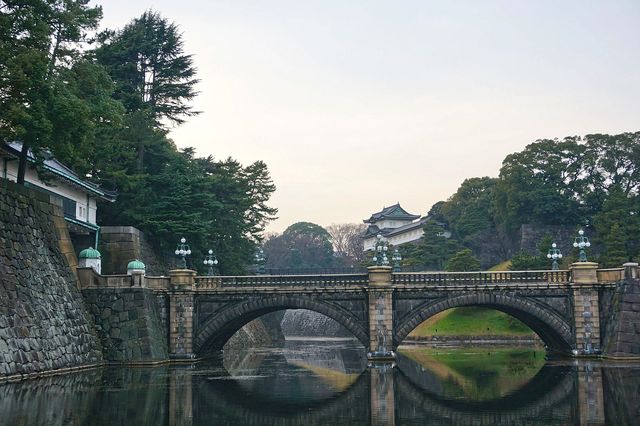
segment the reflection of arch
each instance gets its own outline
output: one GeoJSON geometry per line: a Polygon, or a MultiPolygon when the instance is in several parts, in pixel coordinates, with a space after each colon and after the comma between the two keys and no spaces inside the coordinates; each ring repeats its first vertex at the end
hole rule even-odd
{"type": "Polygon", "coordinates": [[[287,309],[306,309],[323,314],[339,323],[353,334],[366,348],[369,344],[367,333],[360,320],[346,309],[321,300],[287,295],[280,295],[243,301],[226,307],[204,323],[197,331],[194,341],[194,353],[201,355],[212,350],[219,350],[233,334],[249,322],[267,313],[287,309]]]}
{"type": "Polygon", "coordinates": [[[363,404],[362,401],[368,401],[369,383],[368,374],[361,374],[349,388],[328,398],[300,403],[289,403],[267,399],[257,394],[249,392],[230,376],[227,380],[209,380],[199,381],[194,390],[193,394],[196,401],[193,406],[195,410],[193,414],[194,423],[208,423],[207,420],[215,419],[216,424],[274,425],[325,424],[338,424],[340,420],[354,416],[363,419],[369,419],[369,404],[363,404]]]}
{"type": "Polygon", "coordinates": [[[416,380],[416,373],[408,365],[414,362],[404,357],[399,359],[399,373],[396,377],[396,409],[401,418],[404,412],[412,416],[419,411],[424,416],[434,420],[442,419],[455,424],[530,424],[551,411],[564,411],[569,418],[575,402],[575,384],[572,367],[568,366],[545,366],[526,384],[514,392],[499,399],[478,402],[453,399],[448,399],[425,388],[416,380]]]}
{"type": "Polygon", "coordinates": [[[495,309],[506,313],[520,320],[533,330],[543,340],[550,350],[560,352],[569,353],[572,347],[573,337],[570,326],[563,318],[546,306],[536,301],[512,295],[496,293],[484,292],[480,293],[470,293],[424,303],[411,311],[395,328],[394,343],[396,347],[403,341],[412,330],[425,320],[442,311],[452,308],[464,306],[478,306],[495,309]]]}

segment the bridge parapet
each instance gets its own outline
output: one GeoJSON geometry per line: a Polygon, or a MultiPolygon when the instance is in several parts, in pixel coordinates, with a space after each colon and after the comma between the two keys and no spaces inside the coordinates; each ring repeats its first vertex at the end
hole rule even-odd
{"type": "Polygon", "coordinates": [[[368,274],[337,274],[315,275],[266,275],[244,276],[204,276],[195,278],[195,286],[196,290],[206,290],[219,288],[258,287],[315,287],[368,285],[368,274]]]}
{"type": "Polygon", "coordinates": [[[543,270],[539,271],[491,271],[469,272],[434,272],[412,273],[394,273],[392,279],[393,284],[402,284],[406,285],[415,284],[452,285],[464,285],[477,286],[506,283],[513,284],[545,283],[562,284],[567,284],[571,282],[571,274],[569,270],[543,270]]]}

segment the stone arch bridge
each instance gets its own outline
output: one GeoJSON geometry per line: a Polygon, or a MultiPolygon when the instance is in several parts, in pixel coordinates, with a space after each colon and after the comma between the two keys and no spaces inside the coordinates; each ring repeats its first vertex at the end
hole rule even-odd
{"type": "Polygon", "coordinates": [[[250,321],[267,313],[284,309],[309,309],[323,314],[335,320],[347,329],[368,349],[371,358],[388,358],[416,326],[433,315],[450,308],[462,306],[483,306],[506,312],[522,321],[538,334],[550,351],[571,355],[597,355],[601,352],[604,328],[601,324],[611,314],[608,310],[617,285],[624,281],[624,269],[599,270],[594,262],[573,263],[571,270],[444,273],[440,272],[408,273],[392,273],[389,267],[372,267],[364,274],[200,277],[192,270],[172,270],[169,277],[123,276],[100,276],[89,268],[78,268],[83,293],[96,320],[97,326],[107,357],[115,361],[131,361],[162,358],[189,359],[205,357],[220,349],[233,334],[250,321]],[[126,344],[132,333],[124,331],[134,316],[136,327],[149,329],[135,335],[133,349],[126,344]],[[133,304],[133,312],[126,310],[127,303],[133,304]],[[115,314],[120,318],[111,323],[115,314]],[[155,347],[165,345],[164,351],[155,347]]]}

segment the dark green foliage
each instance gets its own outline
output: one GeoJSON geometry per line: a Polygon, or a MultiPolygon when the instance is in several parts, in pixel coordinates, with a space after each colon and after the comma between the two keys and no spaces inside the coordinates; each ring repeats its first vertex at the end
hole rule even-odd
{"type": "Polygon", "coordinates": [[[543,224],[562,224],[571,225],[590,221],[601,209],[612,188],[619,188],[626,196],[637,196],[640,189],[640,132],[615,135],[588,135],[581,139],[577,137],[568,137],[562,140],[540,140],[526,147],[524,151],[507,156],[503,163],[495,197],[495,220],[508,233],[514,233],[522,223],[543,224]]]}
{"type": "MultiPolygon", "coordinates": [[[[92,180],[108,189],[118,189],[119,195],[115,203],[101,206],[98,219],[101,224],[132,225],[144,230],[163,254],[172,253],[179,238],[185,235],[193,251],[193,266],[198,267],[206,250],[212,248],[220,260],[220,269],[226,273],[240,273],[251,260],[256,244],[261,240],[265,225],[277,211],[266,204],[275,189],[265,164],[260,162],[244,167],[234,160],[217,161],[212,158],[196,158],[192,149],[178,151],[164,128],[165,122],[182,123],[183,117],[195,114],[189,102],[196,94],[194,87],[197,82],[191,57],[183,53],[183,43],[177,27],[154,12],[147,12],[120,31],[103,33],[97,50],[81,52],[88,32],[95,30],[101,17],[101,8],[89,6],[89,0],[19,0],[0,4],[0,140],[19,140],[40,157],[45,148],[82,175],[88,174],[92,180]]],[[[25,159],[23,155],[19,174],[24,173],[25,159]]]]}
{"type": "Polygon", "coordinates": [[[146,11],[121,30],[104,32],[100,36],[101,46],[94,52],[98,62],[104,66],[116,83],[116,98],[123,103],[128,112],[145,111],[159,126],[164,119],[177,124],[184,122],[184,116],[191,116],[197,114],[189,103],[197,94],[195,87],[198,81],[195,76],[196,72],[191,55],[184,54],[183,41],[177,25],[170,22],[155,11],[146,11]]]}
{"type": "MultiPolygon", "coordinates": [[[[514,271],[535,270],[548,270],[552,269],[552,261],[546,257],[553,242],[551,236],[545,236],[538,244],[538,253],[531,254],[521,250],[511,258],[511,264],[509,269],[514,271]]],[[[558,263],[562,263],[560,259],[558,263]]]]}
{"type": "Polygon", "coordinates": [[[453,234],[454,238],[464,241],[475,236],[479,232],[493,227],[493,219],[491,209],[494,188],[496,184],[496,179],[487,177],[466,179],[455,193],[444,203],[440,209],[453,234]]]}
{"type": "Polygon", "coordinates": [[[535,270],[540,270],[551,269],[550,261],[548,263],[546,258],[539,255],[532,255],[524,251],[520,251],[511,258],[511,264],[509,269],[514,271],[535,270]]]}
{"type": "MultiPolygon", "coordinates": [[[[80,43],[85,41],[87,32],[96,29],[102,13],[100,7],[88,7],[89,0],[20,0],[9,2],[3,2],[0,11],[0,140],[19,140],[24,144],[18,171],[18,182],[23,183],[28,149],[32,150],[41,161],[43,149],[49,148],[55,151],[57,147],[72,144],[81,145],[92,139],[94,127],[99,121],[95,109],[88,105],[91,101],[75,84],[78,78],[92,66],[86,64],[82,67],[78,65],[80,43]]],[[[97,86],[102,84],[96,81],[89,81],[97,86]]]]}
{"type": "MultiPolygon", "coordinates": [[[[104,224],[133,224],[149,234],[163,253],[170,253],[181,236],[186,237],[193,251],[194,267],[199,268],[201,259],[210,247],[220,261],[219,268],[224,273],[241,273],[252,260],[256,242],[260,240],[266,222],[272,218],[276,211],[265,204],[271,194],[275,189],[264,163],[258,162],[244,168],[236,160],[215,161],[212,157],[196,158],[191,148],[177,153],[174,146],[160,135],[156,135],[154,147],[146,157],[145,173],[115,177],[115,182],[121,182],[124,188],[115,204],[103,208],[101,214],[104,224]]],[[[136,159],[129,159],[135,163],[136,159]]]]}
{"type": "Polygon", "coordinates": [[[417,249],[417,253],[419,261],[417,263],[423,265],[429,270],[443,270],[447,259],[460,248],[457,241],[446,238],[444,228],[433,221],[427,221],[424,227],[424,236],[420,244],[417,249]]]}
{"type": "Polygon", "coordinates": [[[451,257],[448,261],[446,266],[446,270],[452,272],[459,272],[478,271],[480,268],[480,263],[473,255],[472,251],[469,249],[463,249],[451,257]]]}
{"type": "Polygon", "coordinates": [[[603,204],[601,211],[594,216],[594,225],[597,231],[597,237],[596,242],[602,246],[602,254],[599,259],[602,264],[607,267],[618,267],[637,254],[640,247],[640,196],[633,194],[626,195],[621,187],[615,187],[609,193],[603,204]]]}
{"type": "Polygon", "coordinates": [[[273,236],[264,243],[264,251],[267,258],[267,268],[290,269],[325,268],[335,266],[332,246],[329,233],[323,228],[318,225],[307,222],[299,222],[290,226],[280,235],[273,236]]]}

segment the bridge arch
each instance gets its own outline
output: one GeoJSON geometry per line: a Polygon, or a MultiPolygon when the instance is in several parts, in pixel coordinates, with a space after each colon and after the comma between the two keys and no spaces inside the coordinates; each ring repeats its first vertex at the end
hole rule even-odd
{"type": "Polygon", "coordinates": [[[202,324],[195,332],[194,347],[194,354],[202,355],[210,351],[220,350],[233,334],[249,322],[261,316],[271,312],[287,309],[306,309],[320,313],[336,321],[352,333],[364,346],[368,347],[369,341],[367,332],[362,321],[345,308],[325,301],[302,296],[276,295],[268,297],[257,298],[232,304],[224,308],[202,324]]]}
{"type": "Polygon", "coordinates": [[[476,292],[446,297],[433,301],[426,302],[410,311],[395,327],[394,343],[396,347],[406,338],[409,333],[425,320],[440,312],[451,308],[467,306],[477,306],[489,308],[504,312],[520,320],[535,332],[543,341],[551,351],[565,353],[569,353],[573,347],[573,337],[571,325],[549,307],[537,301],[509,294],[482,292],[476,292]]]}

